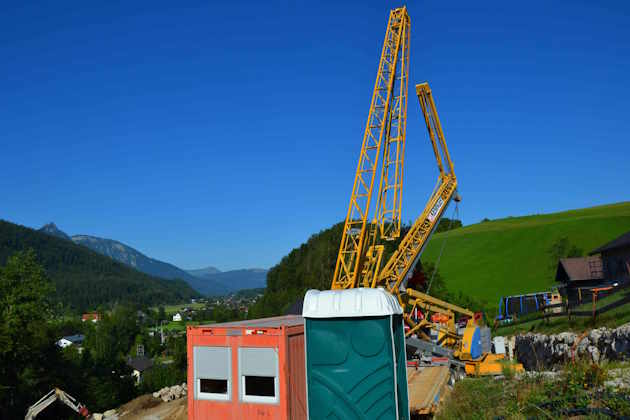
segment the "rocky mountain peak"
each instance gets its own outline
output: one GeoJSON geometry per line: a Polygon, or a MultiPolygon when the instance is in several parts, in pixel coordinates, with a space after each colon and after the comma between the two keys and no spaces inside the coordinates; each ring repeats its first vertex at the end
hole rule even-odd
{"type": "Polygon", "coordinates": [[[71,239],[66,233],[62,231],[57,227],[55,223],[51,222],[49,222],[40,228],[39,231],[47,234],[53,236],[67,240],[71,240],[71,239]]]}

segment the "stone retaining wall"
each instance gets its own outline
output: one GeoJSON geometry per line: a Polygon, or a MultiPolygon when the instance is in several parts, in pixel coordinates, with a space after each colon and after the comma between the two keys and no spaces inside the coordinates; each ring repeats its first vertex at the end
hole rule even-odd
{"type": "Polygon", "coordinates": [[[515,355],[518,361],[523,364],[525,370],[548,370],[563,364],[575,357],[587,357],[595,363],[605,360],[621,360],[630,358],[630,322],[615,329],[601,328],[591,330],[588,334],[583,335],[567,332],[551,335],[529,333],[515,337],[515,355]]]}

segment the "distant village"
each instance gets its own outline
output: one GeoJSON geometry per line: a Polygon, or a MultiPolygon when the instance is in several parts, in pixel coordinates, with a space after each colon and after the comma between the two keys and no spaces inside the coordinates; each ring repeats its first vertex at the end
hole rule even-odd
{"type": "MultiPolygon", "coordinates": [[[[237,319],[245,319],[251,306],[263,295],[264,289],[252,289],[218,297],[192,299],[189,303],[176,306],[156,308],[146,311],[136,310],[136,322],[148,337],[159,339],[159,343],[163,349],[170,337],[181,337],[185,335],[185,328],[187,324],[199,324],[225,321],[225,319],[213,319],[217,312],[226,313],[237,319]]],[[[140,344],[130,351],[130,355],[126,359],[127,364],[131,369],[137,384],[142,382],[143,374],[154,366],[155,359],[159,356],[159,364],[169,364],[174,361],[167,355],[152,355],[145,351],[145,346],[140,344]]],[[[86,336],[80,331],[57,338],[56,345],[62,349],[75,349],[79,354],[83,353],[86,336]]],[[[103,319],[104,314],[97,311],[92,311],[81,314],[81,323],[90,323],[96,327],[103,319]]]]}

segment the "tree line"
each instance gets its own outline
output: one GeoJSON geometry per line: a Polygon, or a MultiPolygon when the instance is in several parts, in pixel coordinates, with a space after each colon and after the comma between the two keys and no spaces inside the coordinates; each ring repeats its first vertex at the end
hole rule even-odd
{"type": "MultiPolygon", "coordinates": [[[[342,234],[344,223],[342,222],[311,236],[306,242],[299,247],[294,249],[275,266],[270,269],[267,275],[267,287],[262,297],[250,308],[248,318],[255,318],[278,315],[283,313],[295,302],[302,298],[308,289],[326,290],[330,288],[342,234]]],[[[462,305],[466,305],[473,310],[482,309],[483,305],[460,293],[449,292],[445,285],[444,280],[438,271],[434,274],[434,265],[418,263],[416,267],[411,280],[419,291],[426,290],[429,279],[434,278],[431,287],[431,295],[462,305]]],[[[410,228],[410,224],[401,228],[401,237],[394,241],[387,241],[382,243],[385,247],[383,261],[387,261],[410,228]]],[[[435,231],[444,231],[461,227],[461,221],[442,218],[435,231]]]]}
{"type": "MultiPolygon", "coordinates": [[[[147,327],[153,325],[158,316],[157,312],[138,304],[117,304],[110,310],[102,312],[102,320],[97,323],[81,322],[78,317],[55,317],[54,287],[33,250],[19,252],[7,258],[6,264],[0,267],[0,419],[22,418],[28,407],[53,388],[58,387],[72,395],[94,412],[115,408],[141,394],[154,391],[164,386],[180,383],[186,380],[186,336],[172,336],[162,345],[158,334],[152,337],[147,334],[147,327]],[[136,385],[126,362],[128,357],[135,356],[138,345],[142,345],[147,357],[166,356],[173,360],[168,366],[157,363],[146,374],[140,386],[136,385]],[[82,352],[72,345],[62,350],[56,343],[61,337],[78,333],[86,335],[82,352]]],[[[67,418],[71,411],[63,405],[54,404],[37,418],[67,418]]]]}

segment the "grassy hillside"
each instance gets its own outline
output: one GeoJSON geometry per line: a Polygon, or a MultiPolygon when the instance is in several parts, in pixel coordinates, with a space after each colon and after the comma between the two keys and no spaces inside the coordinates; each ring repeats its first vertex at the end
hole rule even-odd
{"type": "Polygon", "coordinates": [[[95,308],[100,305],[126,301],[150,305],[162,303],[177,303],[200,295],[182,280],[167,280],[147,275],[72,242],[5,221],[0,220],[0,265],[4,265],[8,257],[19,251],[33,249],[39,261],[56,287],[55,299],[65,305],[79,311],[95,308]]]}
{"type": "Polygon", "coordinates": [[[423,262],[435,262],[446,237],[446,245],[438,268],[446,282],[447,288],[452,291],[461,291],[487,303],[490,308],[497,307],[500,296],[546,290],[554,283],[554,275],[549,268],[550,257],[548,251],[554,242],[563,237],[567,237],[571,243],[587,253],[602,244],[630,230],[630,202],[614,204],[550,214],[508,218],[484,222],[437,234],[431,240],[422,257],[423,262]]]}

